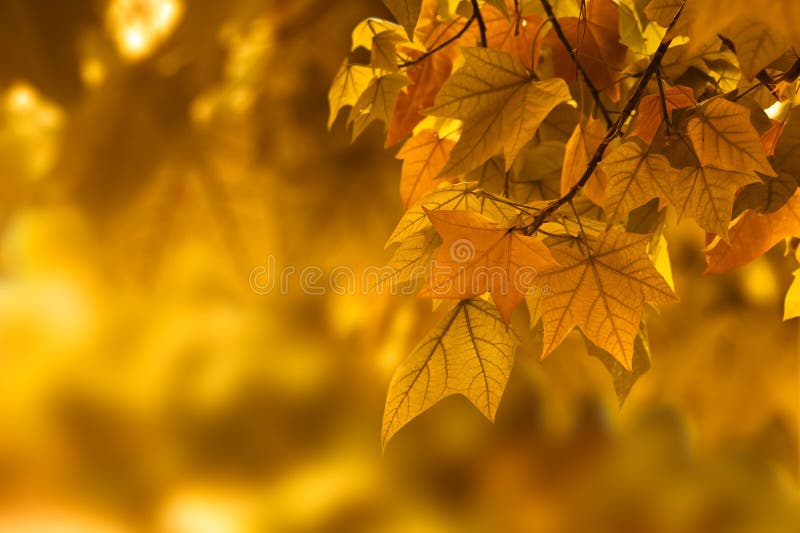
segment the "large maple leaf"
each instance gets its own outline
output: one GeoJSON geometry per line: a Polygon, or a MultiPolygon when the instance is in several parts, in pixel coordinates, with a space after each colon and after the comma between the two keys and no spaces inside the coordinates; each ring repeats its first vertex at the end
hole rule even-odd
{"type": "Polygon", "coordinates": [[[542,288],[541,309],[544,328],[543,358],[549,355],[574,327],[578,327],[593,344],[614,356],[628,371],[632,370],[635,342],[645,303],[657,304],[677,301],[677,296],[656,269],[647,254],[650,235],[639,235],[609,230],[588,243],[575,241],[551,247],[552,256],[563,266],[542,274],[539,284],[542,288]]]}
{"type": "Polygon", "coordinates": [[[512,311],[533,287],[541,273],[559,266],[546,246],[536,238],[516,233],[477,213],[465,211],[425,211],[443,241],[438,253],[427,284],[419,293],[419,297],[464,299],[487,293],[491,295],[505,323],[509,323],[512,311]]]}
{"type": "Polygon", "coordinates": [[[442,175],[449,176],[464,174],[478,167],[501,150],[505,157],[506,170],[510,169],[522,149],[533,137],[539,126],[554,107],[571,99],[566,83],[560,79],[537,81],[531,71],[516,57],[505,52],[484,48],[462,48],[466,62],[445,84],[437,97],[435,106],[426,112],[431,115],[453,118],[464,122],[460,139],[454,148],[442,175]]]}

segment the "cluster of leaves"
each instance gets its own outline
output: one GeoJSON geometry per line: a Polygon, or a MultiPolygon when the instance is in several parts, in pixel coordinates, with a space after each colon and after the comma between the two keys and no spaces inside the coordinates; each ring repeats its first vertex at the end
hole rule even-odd
{"type": "MultiPolygon", "coordinates": [[[[391,261],[397,283],[428,279],[418,296],[458,301],[398,368],[389,388],[383,427],[384,445],[400,427],[447,395],[463,394],[491,419],[495,414],[513,363],[518,335],[510,325],[512,312],[525,300],[532,328],[542,328],[544,358],[576,327],[612,374],[620,401],[650,364],[644,307],[676,301],[664,229],[689,216],[708,234],[707,273],[724,272],[753,260],[781,241],[800,236],[800,100],[797,95],[800,61],[792,47],[800,44],[800,4],[789,0],[769,2],[758,8],[743,0],[728,1],[722,14],[713,0],[563,0],[554,5],[547,0],[384,0],[399,24],[373,18],[360,23],[353,33],[353,58],[369,55],[369,65],[346,59],[330,88],[331,126],[343,108],[350,107],[347,123],[356,139],[375,120],[386,123],[387,147],[402,142],[400,192],[406,211],[386,245],[397,246],[391,261]],[[446,285],[426,265],[449,266],[446,285]],[[462,284],[481,268],[500,275],[462,284]],[[539,274],[520,283],[517,275],[525,267],[539,274]],[[468,257],[459,256],[458,245],[470,244],[468,257]]],[[[786,318],[800,315],[800,285],[794,284],[787,295],[786,318]]]]}

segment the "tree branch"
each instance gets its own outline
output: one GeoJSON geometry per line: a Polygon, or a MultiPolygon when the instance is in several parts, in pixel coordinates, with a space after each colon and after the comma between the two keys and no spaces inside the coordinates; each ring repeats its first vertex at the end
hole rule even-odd
{"type": "Polygon", "coordinates": [[[600,97],[600,92],[592,82],[584,68],[580,62],[575,51],[563,31],[548,0],[540,0],[546,14],[551,20],[552,24],[557,36],[566,49],[581,75],[587,87],[590,91],[599,109],[605,120],[607,127],[611,128],[614,124],[600,97]]]}
{"type": "Polygon", "coordinates": [[[473,16],[469,18],[463,27],[454,35],[415,59],[403,62],[398,65],[399,68],[404,68],[412,66],[421,62],[454,42],[464,35],[471,25],[476,19],[474,13],[473,16]]]}
{"type": "MultiPolygon", "coordinates": [[[[608,130],[580,179],[568,192],[558,199],[552,202],[535,216],[531,224],[525,228],[527,236],[533,234],[554,213],[564,205],[572,201],[575,196],[586,184],[600,163],[609,144],[622,133],[622,128],[642,99],[646,87],[650,79],[660,66],[664,56],[672,41],[670,34],[682,12],[685,4],[685,0],[674,16],[659,46],[618,118],[608,130]]],[[[547,0],[542,0],[544,4],[547,0]]]]}
{"type": "Polygon", "coordinates": [[[486,32],[486,25],[481,12],[478,4],[478,0],[471,0],[472,5],[473,9],[473,17],[477,20],[480,32],[481,41],[483,48],[488,47],[488,44],[486,32]]]}

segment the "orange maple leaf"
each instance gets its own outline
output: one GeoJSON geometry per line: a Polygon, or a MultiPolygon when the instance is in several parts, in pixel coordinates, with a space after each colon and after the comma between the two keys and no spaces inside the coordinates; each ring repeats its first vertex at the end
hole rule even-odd
{"type": "Polygon", "coordinates": [[[551,248],[552,256],[563,266],[541,274],[541,311],[544,328],[543,358],[549,355],[576,326],[597,346],[614,356],[628,371],[632,370],[634,347],[645,303],[665,303],[677,301],[677,297],[646,254],[650,236],[608,230],[588,244],[572,241],[551,248]]]}
{"type": "Polygon", "coordinates": [[[423,298],[443,298],[464,299],[490,293],[505,323],[509,324],[512,311],[533,287],[541,273],[560,267],[547,248],[539,239],[516,233],[477,213],[465,211],[424,211],[444,241],[436,257],[428,282],[417,295],[423,298]]]}
{"type": "Polygon", "coordinates": [[[785,238],[800,235],[800,192],[796,192],[783,207],[772,213],[764,214],[753,211],[747,211],[734,221],[729,230],[729,244],[720,239],[715,239],[706,250],[707,268],[705,273],[722,273],[743,265],[762,255],[771,248],[785,238]]]}

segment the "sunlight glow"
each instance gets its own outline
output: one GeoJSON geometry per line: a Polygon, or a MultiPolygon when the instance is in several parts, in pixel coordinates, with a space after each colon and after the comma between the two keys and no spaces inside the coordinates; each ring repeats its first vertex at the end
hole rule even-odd
{"type": "Polygon", "coordinates": [[[107,11],[107,25],[121,55],[129,61],[136,61],[146,58],[171,34],[180,20],[184,10],[183,0],[112,0],[107,11]]]}

